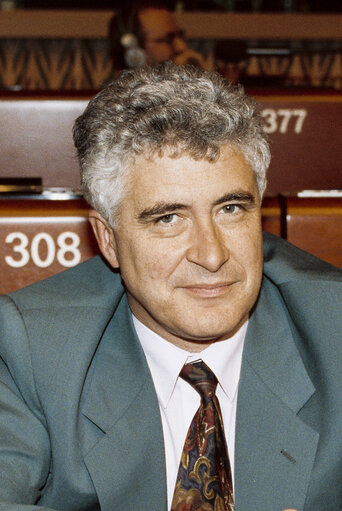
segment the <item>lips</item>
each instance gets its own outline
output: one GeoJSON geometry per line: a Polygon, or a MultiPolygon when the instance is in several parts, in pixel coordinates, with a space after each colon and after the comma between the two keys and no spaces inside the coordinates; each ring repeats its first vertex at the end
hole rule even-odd
{"type": "Polygon", "coordinates": [[[228,292],[232,285],[236,282],[219,282],[221,283],[209,284],[195,284],[183,287],[188,292],[196,296],[203,297],[216,297],[221,296],[228,292]]]}

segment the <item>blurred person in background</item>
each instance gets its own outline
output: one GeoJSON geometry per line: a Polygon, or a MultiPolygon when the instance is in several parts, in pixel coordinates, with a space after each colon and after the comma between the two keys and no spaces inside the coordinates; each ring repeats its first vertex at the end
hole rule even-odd
{"type": "Polygon", "coordinates": [[[179,65],[191,64],[201,68],[207,68],[205,60],[201,54],[189,48],[185,38],[185,32],[178,27],[171,12],[164,3],[153,0],[138,2],[129,2],[123,7],[117,10],[111,20],[109,30],[110,48],[114,75],[122,69],[139,67],[145,64],[151,65],[166,61],[172,61],[179,65]]]}

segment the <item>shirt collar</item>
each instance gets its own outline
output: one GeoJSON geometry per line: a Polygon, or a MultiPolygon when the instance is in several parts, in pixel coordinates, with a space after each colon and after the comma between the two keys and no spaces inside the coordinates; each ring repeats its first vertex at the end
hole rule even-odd
{"type": "Polygon", "coordinates": [[[229,399],[233,400],[237,391],[240,374],[243,346],[247,328],[248,321],[230,338],[226,340],[214,343],[209,346],[200,353],[191,353],[180,348],[171,343],[152,331],[142,323],[133,315],[133,322],[136,332],[145,354],[147,360],[159,401],[165,409],[166,408],[174,390],[179,374],[184,364],[190,362],[201,359],[210,367],[215,374],[221,387],[229,399]]]}
{"type": "Polygon", "coordinates": [[[218,380],[218,382],[224,392],[231,401],[234,399],[237,392],[240,375],[243,349],[245,336],[247,331],[248,321],[246,321],[243,325],[231,338],[218,342],[214,343],[209,346],[199,354],[201,359],[206,363],[215,374],[218,380]]]}

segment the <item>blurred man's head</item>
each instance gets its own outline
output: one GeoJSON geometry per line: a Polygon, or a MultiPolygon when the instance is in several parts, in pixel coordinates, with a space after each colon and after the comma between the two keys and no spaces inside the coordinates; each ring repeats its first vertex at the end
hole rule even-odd
{"type": "Polygon", "coordinates": [[[157,0],[146,0],[137,4],[128,4],[117,12],[111,21],[110,34],[111,50],[114,70],[137,67],[146,64],[152,65],[160,62],[171,61],[182,64],[189,63],[205,68],[204,58],[199,54],[189,49],[185,38],[184,31],[178,27],[170,10],[157,0]]]}
{"type": "Polygon", "coordinates": [[[175,61],[176,58],[187,50],[187,45],[185,41],[183,31],[178,28],[170,11],[164,8],[147,7],[139,10],[138,15],[141,32],[143,36],[145,52],[146,50],[148,64],[153,64],[170,60],[175,61]]]}

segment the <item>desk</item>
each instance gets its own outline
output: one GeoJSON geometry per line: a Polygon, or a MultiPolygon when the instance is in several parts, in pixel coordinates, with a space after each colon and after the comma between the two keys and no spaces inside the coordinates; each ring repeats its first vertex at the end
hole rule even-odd
{"type": "MultiPolygon", "coordinates": [[[[288,94],[268,95],[256,92],[255,98],[259,104],[265,123],[265,129],[270,136],[272,159],[268,175],[268,193],[275,195],[282,192],[294,193],[303,189],[342,189],[342,147],[339,142],[342,138],[342,94],[288,94]]],[[[44,188],[55,187],[79,188],[79,169],[72,138],[72,126],[77,116],[81,114],[88,102],[88,97],[74,94],[61,96],[32,94],[32,95],[1,93],[0,98],[0,139],[0,177],[42,177],[44,188]]]]}
{"type": "Polygon", "coordinates": [[[281,236],[281,213],[280,202],[278,197],[270,196],[266,195],[263,199],[261,212],[262,214],[262,226],[263,230],[269,232],[278,236],[281,236]]]}
{"type": "Polygon", "coordinates": [[[92,233],[88,218],[89,207],[83,199],[56,200],[22,199],[0,199],[0,243],[1,247],[0,270],[2,277],[0,281],[0,293],[6,293],[48,277],[75,265],[99,253],[96,241],[92,233]]]}
{"type": "Polygon", "coordinates": [[[287,240],[300,248],[309,252],[324,260],[342,268],[342,197],[309,197],[311,198],[300,197],[280,196],[281,210],[282,234],[287,240]]]}
{"type": "Polygon", "coordinates": [[[0,95],[0,177],[41,177],[45,188],[57,187],[78,188],[80,184],[79,168],[72,137],[72,127],[75,120],[85,108],[89,99],[82,96],[52,96],[47,95],[21,96],[19,92],[17,95],[0,95]]]}
{"type": "Polygon", "coordinates": [[[301,190],[308,189],[342,189],[342,147],[340,143],[342,136],[342,125],[340,121],[342,114],[342,94],[291,94],[266,95],[261,93],[253,95],[259,104],[260,110],[265,122],[264,128],[270,139],[272,159],[268,174],[268,192],[275,195],[279,193],[289,192],[294,194],[301,190]]]}

